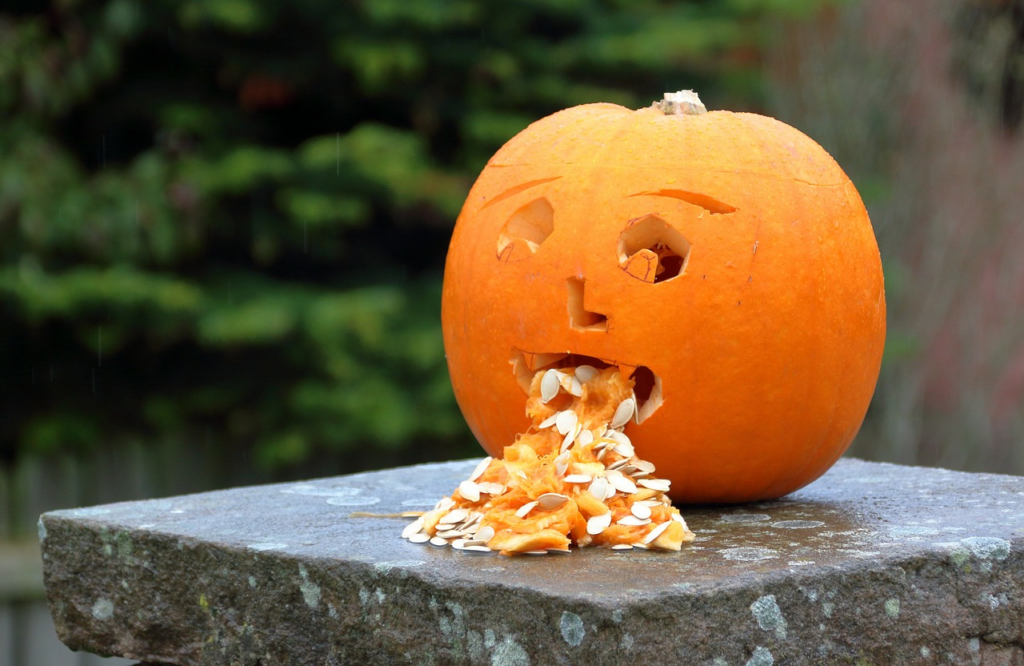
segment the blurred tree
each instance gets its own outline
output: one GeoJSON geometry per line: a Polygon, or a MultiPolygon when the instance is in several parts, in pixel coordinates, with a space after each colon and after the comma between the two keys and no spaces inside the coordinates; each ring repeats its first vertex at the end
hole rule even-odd
{"type": "Polygon", "coordinates": [[[126,437],[195,439],[195,431],[214,432],[216,442],[247,452],[266,470],[286,469],[318,452],[398,448],[406,460],[456,456],[474,451],[448,384],[439,327],[440,280],[449,232],[473,177],[496,148],[528,123],[563,107],[597,100],[641,107],[667,90],[698,88],[712,107],[750,108],[759,104],[758,48],[767,36],[765,17],[806,13],[824,0],[741,0],[673,2],[622,0],[361,0],[328,4],[306,0],[58,0],[49,2],[10,2],[0,15],[0,361],[3,371],[0,454],[87,448],[126,437]]]}

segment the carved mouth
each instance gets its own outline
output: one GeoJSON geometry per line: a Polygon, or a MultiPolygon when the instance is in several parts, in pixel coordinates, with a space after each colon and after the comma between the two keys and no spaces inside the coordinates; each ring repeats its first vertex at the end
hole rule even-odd
{"type": "Polygon", "coordinates": [[[528,394],[531,383],[536,373],[542,370],[589,365],[599,369],[615,366],[623,376],[633,379],[638,408],[636,423],[641,424],[663,405],[662,380],[646,366],[625,364],[614,360],[602,359],[572,352],[529,352],[513,347],[510,362],[516,379],[523,391],[528,394]]]}

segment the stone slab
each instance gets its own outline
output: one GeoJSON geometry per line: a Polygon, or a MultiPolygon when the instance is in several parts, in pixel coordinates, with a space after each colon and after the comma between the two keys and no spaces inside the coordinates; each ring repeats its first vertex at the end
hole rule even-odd
{"type": "Polygon", "coordinates": [[[417,466],[349,476],[47,513],[39,520],[46,591],[59,635],[72,648],[169,664],[490,664],[496,666],[649,663],[766,666],[772,664],[1024,664],[1024,478],[890,465],[846,459],[812,485],[781,500],[741,506],[684,508],[683,513],[699,538],[679,553],[587,549],[564,555],[505,557],[411,544],[398,536],[407,520],[351,516],[354,511],[384,513],[427,509],[470,473],[477,460],[417,466]]]}

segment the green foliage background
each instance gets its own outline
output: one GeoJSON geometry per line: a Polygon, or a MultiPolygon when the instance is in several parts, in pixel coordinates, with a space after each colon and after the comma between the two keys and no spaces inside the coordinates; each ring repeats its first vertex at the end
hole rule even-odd
{"type": "Polygon", "coordinates": [[[675,2],[648,0],[368,0],[327,3],[308,0],[59,0],[6,3],[0,15],[0,325],[3,392],[0,419],[0,456],[9,460],[27,452],[86,451],[121,441],[212,441],[266,473],[284,476],[316,463],[316,472],[467,455],[476,450],[454,402],[445,368],[439,321],[440,288],[446,242],[467,190],[490,154],[529,122],[566,106],[602,100],[640,108],[670,89],[698,88],[710,108],[756,108],[761,98],[757,51],[772,37],[770,18],[806,14],[822,0],[731,0],[675,2]]]}

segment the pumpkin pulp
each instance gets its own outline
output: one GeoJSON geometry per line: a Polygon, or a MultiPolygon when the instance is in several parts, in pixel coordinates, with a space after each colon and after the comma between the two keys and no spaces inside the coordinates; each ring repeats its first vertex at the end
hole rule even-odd
{"type": "Polygon", "coordinates": [[[694,535],[668,497],[669,481],[654,477],[654,464],[638,459],[629,440],[622,430],[635,415],[636,403],[632,382],[614,367],[599,370],[588,365],[538,371],[533,376],[525,408],[532,425],[504,450],[503,459],[486,458],[457,490],[406,528],[402,536],[423,542],[427,535],[435,545],[449,544],[458,549],[496,550],[505,555],[568,550],[570,546],[637,547],[679,551],[682,543],[693,540],[694,535]]]}

